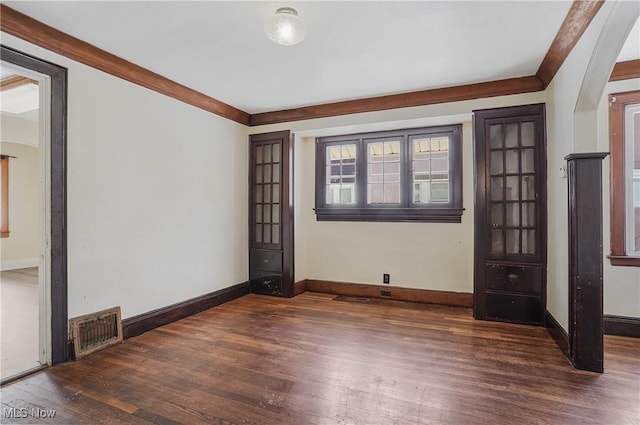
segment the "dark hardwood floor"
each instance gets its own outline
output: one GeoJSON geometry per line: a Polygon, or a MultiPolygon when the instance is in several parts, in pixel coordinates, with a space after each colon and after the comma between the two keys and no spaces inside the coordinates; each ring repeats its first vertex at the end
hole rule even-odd
{"type": "Polygon", "coordinates": [[[3,423],[114,424],[348,424],[371,425],[402,424],[640,424],[640,339],[606,336],[604,375],[573,370],[544,328],[473,320],[471,309],[375,300],[365,302],[342,296],[306,293],[291,299],[249,295],[147,333],[73,363],[63,364],[2,388],[3,423]],[[56,410],[54,419],[33,418],[31,408],[38,412],[56,410]],[[28,412],[28,418],[10,420],[11,407],[28,412]]]}

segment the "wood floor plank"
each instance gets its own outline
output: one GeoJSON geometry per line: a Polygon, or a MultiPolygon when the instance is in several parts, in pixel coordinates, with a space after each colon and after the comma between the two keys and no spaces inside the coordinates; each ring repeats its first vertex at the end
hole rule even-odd
{"type": "Polygon", "coordinates": [[[369,301],[307,292],[291,299],[249,295],[147,333],[73,363],[61,365],[1,388],[2,402],[11,407],[37,406],[61,412],[57,419],[38,419],[37,423],[130,424],[196,424],[255,425],[352,424],[359,425],[414,424],[640,424],[640,344],[637,339],[605,336],[605,374],[574,371],[544,328],[473,320],[470,309],[388,301],[369,301]]]}

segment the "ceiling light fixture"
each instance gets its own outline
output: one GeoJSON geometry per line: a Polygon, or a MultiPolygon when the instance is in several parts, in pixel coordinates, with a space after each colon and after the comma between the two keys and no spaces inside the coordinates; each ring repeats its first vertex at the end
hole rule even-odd
{"type": "Polygon", "coordinates": [[[268,38],[274,42],[281,45],[294,45],[303,41],[307,34],[307,28],[303,19],[299,17],[297,11],[290,7],[281,7],[276,10],[275,14],[268,17],[265,23],[265,32],[268,38]]]}

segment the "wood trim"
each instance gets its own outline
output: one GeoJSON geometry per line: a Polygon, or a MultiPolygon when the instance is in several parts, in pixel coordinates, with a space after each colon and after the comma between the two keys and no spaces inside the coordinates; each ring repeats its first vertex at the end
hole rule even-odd
{"type": "Polygon", "coordinates": [[[310,279],[305,279],[304,282],[305,291],[349,296],[388,299],[399,301],[405,301],[464,307],[472,307],[473,303],[473,294],[468,293],[396,287],[395,286],[363,284],[355,283],[330,281],[310,279]]]}
{"type": "Polygon", "coordinates": [[[541,91],[545,88],[542,82],[536,76],[529,76],[443,88],[432,89],[407,93],[374,97],[316,105],[305,107],[255,114],[251,116],[250,125],[255,126],[320,118],[409,107],[419,106],[501,96],[541,91]]]}
{"type": "Polygon", "coordinates": [[[601,6],[603,2],[598,0],[583,1],[575,0],[536,75],[486,82],[344,101],[256,114],[251,115],[232,106],[182,85],[51,27],[0,3],[0,27],[3,31],[74,60],[194,106],[245,125],[255,126],[377,111],[526,93],[541,91],[545,89],[601,6]]]}
{"type": "Polygon", "coordinates": [[[548,310],[545,313],[545,326],[548,332],[554,340],[564,355],[569,359],[569,337],[567,332],[559,323],[548,310]]]}
{"type": "Polygon", "coordinates": [[[575,0],[561,27],[535,76],[530,76],[441,88],[337,102],[256,114],[251,115],[232,106],[182,85],[51,27],[0,3],[0,30],[84,64],[215,114],[245,125],[255,126],[385,110],[535,92],[545,89],[604,2],[597,0],[575,0]]]}
{"type": "Polygon", "coordinates": [[[640,78],[640,59],[635,59],[637,60],[632,60],[621,62],[616,63],[612,71],[609,81],[617,81],[631,79],[640,78]]]}
{"type": "Polygon", "coordinates": [[[3,91],[18,87],[29,84],[34,84],[38,85],[38,82],[27,77],[20,75],[17,75],[9,77],[0,80],[0,91],[3,91]]]}
{"type": "Polygon", "coordinates": [[[9,195],[8,191],[9,187],[9,157],[2,155],[0,158],[0,186],[1,208],[2,208],[0,222],[0,237],[4,238],[9,236],[9,208],[8,203],[9,199],[9,195]]]}
{"type": "Polygon", "coordinates": [[[122,322],[124,339],[130,338],[164,325],[184,318],[243,296],[249,294],[250,287],[249,282],[244,282],[227,288],[213,292],[178,303],[125,319],[122,322]]]}
{"type": "Polygon", "coordinates": [[[613,93],[609,95],[609,136],[611,157],[610,162],[610,248],[611,252],[609,258],[612,265],[621,266],[640,266],[640,259],[626,256],[626,237],[625,233],[626,211],[626,185],[624,171],[625,167],[624,112],[626,105],[640,102],[640,90],[620,93],[613,93]]]}
{"type": "Polygon", "coordinates": [[[248,126],[250,117],[248,113],[173,81],[142,67],[112,54],[88,43],[58,30],[4,5],[0,3],[0,30],[76,61],[191,105],[248,126]]]}
{"type": "MultiPolygon", "coordinates": [[[[0,46],[2,60],[36,72],[50,76],[51,105],[50,112],[50,201],[51,236],[50,240],[51,312],[51,361],[53,365],[69,360],[68,341],[68,304],[67,273],[66,186],[66,168],[67,106],[67,69],[57,65],[4,46],[0,46]]],[[[5,6],[0,4],[0,13],[4,14],[5,6]]],[[[5,19],[3,14],[0,18],[0,23],[5,19]]]]}
{"type": "Polygon", "coordinates": [[[640,338],[640,318],[611,315],[604,315],[604,330],[605,334],[610,335],[623,336],[627,337],[640,338]]]}
{"type": "Polygon", "coordinates": [[[617,256],[613,255],[609,255],[610,265],[617,266],[640,267],[640,257],[617,256]]]}
{"type": "Polygon", "coordinates": [[[596,152],[569,154],[564,158],[567,162],[568,185],[569,297],[569,315],[568,326],[570,359],[573,366],[578,369],[602,373],[604,365],[603,294],[603,227],[602,206],[603,202],[602,191],[602,161],[609,153],[596,152]]]}
{"type": "Polygon", "coordinates": [[[536,75],[543,83],[543,89],[546,89],[580,38],[604,3],[604,0],[574,0],[557,34],[545,56],[536,74],[536,75]]]}
{"type": "Polygon", "coordinates": [[[300,295],[301,294],[307,291],[306,280],[301,280],[303,281],[296,282],[294,285],[294,296],[300,295]]]}

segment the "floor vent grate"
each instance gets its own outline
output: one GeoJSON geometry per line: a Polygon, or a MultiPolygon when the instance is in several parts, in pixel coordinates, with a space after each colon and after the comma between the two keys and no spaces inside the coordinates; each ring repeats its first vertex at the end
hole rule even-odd
{"type": "Polygon", "coordinates": [[[120,307],[113,308],[82,316],[70,319],[70,325],[74,349],[75,358],[78,359],[97,351],[122,342],[123,338],[120,307]]]}

